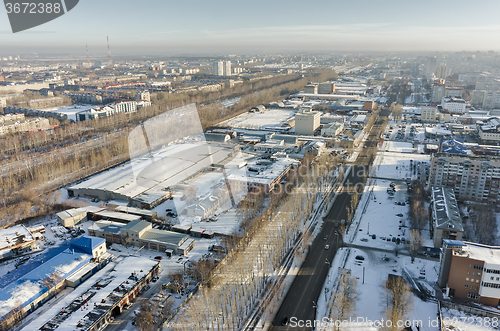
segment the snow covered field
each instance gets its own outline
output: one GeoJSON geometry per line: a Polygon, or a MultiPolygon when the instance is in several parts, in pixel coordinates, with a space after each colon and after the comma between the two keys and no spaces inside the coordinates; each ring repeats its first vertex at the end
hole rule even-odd
{"type": "Polygon", "coordinates": [[[234,128],[247,129],[262,129],[268,127],[279,127],[285,122],[294,116],[295,112],[290,110],[271,109],[265,111],[252,113],[248,112],[224,122],[220,123],[220,125],[226,126],[234,128]]]}
{"type": "Polygon", "coordinates": [[[420,154],[397,153],[387,152],[379,152],[374,162],[373,168],[375,172],[374,176],[380,178],[388,178],[396,180],[404,180],[408,178],[413,179],[418,179],[418,174],[413,172],[410,166],[411,164],[410,159],[414,162],[423,162],[426,164],[430,165],[430,155],[420,154]]]}

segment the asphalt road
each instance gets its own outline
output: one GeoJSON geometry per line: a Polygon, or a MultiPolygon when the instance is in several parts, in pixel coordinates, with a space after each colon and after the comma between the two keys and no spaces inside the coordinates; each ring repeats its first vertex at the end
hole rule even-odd
{"type": "Polygon", "coordinates": [[[322,288],[330,266],[327,262],[331,263],[338,249],[342,245],[341,238],[335,234],[340,228],[340,221],[347,218],[347,211],[346,207],[350,206],[352,195],[347,192],[349,185],[355,185],[362,182],[364,169],[375,159],[380,136],[385,127],[386,118],[389,114],[388,109],[380,112],[379,120],[375,122],[356,163],[350,173],[341,192],[337,197],[329,213],[326,218],[320,233],[313,242],[305,261],[294,280],[273,322],[271,330],[275,331],[282,330],[312,330],[312,328],[303,328],[287,326],[282,325],[284,320],[294,317],[298,320],[314,320],[316,313],[315,304],[322,293],[322,288]],[[325,250],[327,244],[331,247],[325,250]],[[327,234],[328,239],[324,240],[327,234]]]}

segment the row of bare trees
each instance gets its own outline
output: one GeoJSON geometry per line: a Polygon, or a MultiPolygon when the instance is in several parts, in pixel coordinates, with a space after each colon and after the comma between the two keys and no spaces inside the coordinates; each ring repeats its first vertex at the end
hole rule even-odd
{"type": "MultiPolygon", "coordinates": [[[[151,117],[164,113],[168,110],[192,101],[205,100],[200,93],[188,98],[173,93],[167,100],[160,104],[144,108],[137,112],[118,114],[114,116],[80,123],[67,124],[61,127],[53,142],[42,136],[45,142],[54,146],[47,150],[39,147],[29,153],[22,153],[27,143],[30,147],[37,146],[34,140],[9,137],[0,141],[0,150],[8,155],[14,150],[15,154],[2,160],[0,166],[8,169],[0,179],[0,214],[7,223],[44,213],[46,209],[37,199],[26,199],[26,195],[38,197],[67,183],[75,181],[129,159],[129,132],[139,124],[151,117]],[[101,139],[96,144],[90,137],[100,134],[101,139]],[[81,140],[86,140],[85,147],[81,145],[81,140]]],[[[198,112],[203,128],[215,124],[226,116],[227,118],[258,104],[276,100],[283,88],[298,90],[305,82],[301,79],[297,80],[293,77],[282,76],[285,83],[245,95],[230,111],[218,104],[199,107],[198,112]],[[227,114],[221,114],[222,109],[227,114]]],[[[328,72],[321,77],[331,77],[334,73],[328,72]]]]}
{"type": "MultiPolygon", "coordinates": [[[[314,207],[323,185],[325,174],[317,176],[318,166],[306,160],[301,165],[288,179],[296,185],[290,191],[283,194],[276,200],[271,193],[269,206],[264,212],[256,214],[254,222],[247,222],[245,232],[235,244],[233,249],[226,258],[208,277],[204,285],[177,319],[174,328],[178,330],[234,330],[239,329],[243,326],[251,312],[256,308],[263,294],[270,291],[275,294],[275,298],[282,293],[274,284],[282,267],[285,258],[291,253],[300,234],[304,232],[303,241],[310,241],[311,237],[306,227],[306,222],[314,207]]],[[[277,305],[274,300],[270,305],[277,305]]]]}

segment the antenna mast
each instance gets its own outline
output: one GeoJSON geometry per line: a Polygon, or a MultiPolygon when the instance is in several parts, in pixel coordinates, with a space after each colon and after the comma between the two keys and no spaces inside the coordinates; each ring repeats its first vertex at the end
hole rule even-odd
{"type": "Polygon", "coordinates": [[[107,40],[108,54],[108,60],[110,64],[112,64],[112,60],[110,51],[109,40],[109,36],[107,36],[107,40]]]}
{"type": "Polygon", "coordinates": [[[89,54],[88,46],[86,43],[86,51],[87,55],[88,63],[90,63],[90,59],[89,54]]]}

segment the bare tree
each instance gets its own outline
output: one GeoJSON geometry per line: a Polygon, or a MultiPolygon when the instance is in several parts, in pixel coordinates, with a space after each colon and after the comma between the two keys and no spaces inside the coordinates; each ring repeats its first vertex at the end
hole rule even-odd
{"type": "Polygon", "coordinates": [[[384,287],[384,299],[386,306],[386,317],[387,321],[391,321],[392,326],[388,326],[387,329],[393,331],[399,331],[400,327],[397,326],[399,321],[404,321],[412,309],[412,294],[409,286],[401,276],[390,275],[388,278],[384,287]]]}
{"type": "MultiPolygon", "coordinates": [[[[357,282],[355,278],[351,275],[350,271],[339,272],[339,277],[338,282],[337,289],[334,295],[333,300],[330,304],[330,307],[332,314],[331,318],[336,320],[341,321],[348,319],[353,316],[354,310],[355,312],[356,301],[358,297],[356,287],[357,282]]],[[[335,330],[338,330],[337,326],[335,330]]]]}
{"type": "Polygon", "coordinates": [[[413,264],[417,251],[422,247],[423,243],[423,239],[421,233],[419,232],[415,229],[411,230],[409,238],[410,242],[410,246],[411,260],[413,264]]]}
{"type": "Polygon", "coordinates": [[[147,301],[143,301],[139,313],[137,313],[135,318],[136,320],[136,327],[141,331],[152,331],[156,329],[156,322],[151,311],[151,306],[147,301]]]}

